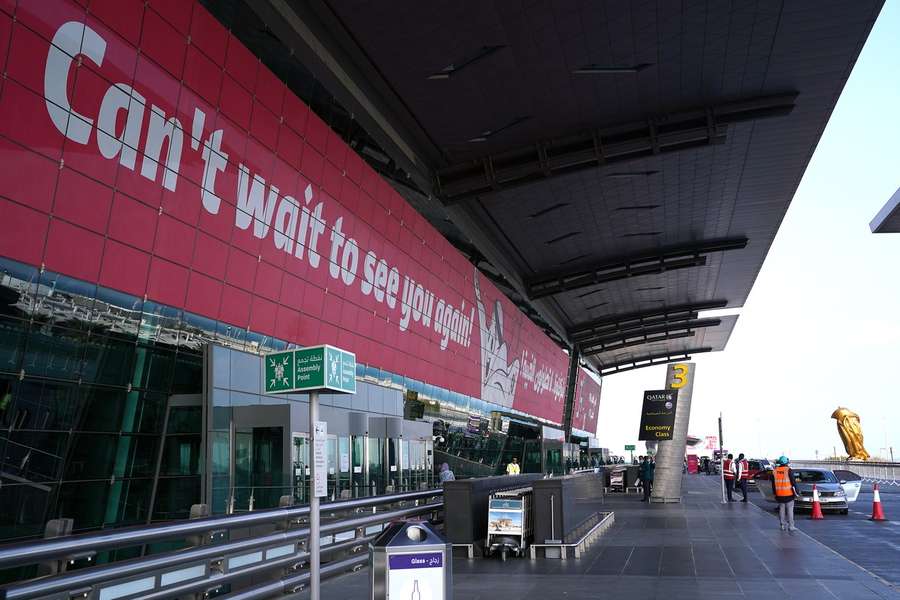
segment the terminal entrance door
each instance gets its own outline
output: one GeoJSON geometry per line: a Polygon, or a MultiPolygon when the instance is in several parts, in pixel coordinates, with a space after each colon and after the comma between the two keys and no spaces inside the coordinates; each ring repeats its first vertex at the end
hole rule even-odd
{"type": "MultiPolygon", "coordinates": [[[[293,432],[292,437],[292,473],[293,495],[296,504],[305,504],[309,502],[310,457],[310,445],[308,433],[293,432]]],[[[344,470],[341,471],[339,452],[339,448],[343,443],[343,448],[348,448],[349,438],[329,434],[326,439],[326,466],[327,494],[329,498],[339,498],[343,483],[343,489],[349,489],[349,466],[345,465],[344,470]]]]}
{"type": "Polygon", "coordinates": [[[368,485],[367,442],[367,436],[351,436],[350,450],[351,474],[350,472],[351,493],[352,497],[362,497],[368,495],[368,485]]]}
{"type": "Polygon", "coordinates": [[[234,512],[249,511],[278,506],[279,497],[289,491],[290,486],[285,486],[283,455],[284,432],[282,427],[254,427],[252,428],[235,428],[234,433],[234,453],[233,457],[234,473],[232,498],[234,512]]]}

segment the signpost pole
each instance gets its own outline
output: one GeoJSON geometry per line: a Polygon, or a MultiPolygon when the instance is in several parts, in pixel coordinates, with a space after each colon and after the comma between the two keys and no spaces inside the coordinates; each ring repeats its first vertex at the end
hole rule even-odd
{"type": "MultiPolygon", "coordinates": [[[[308,546],[310,558],[310,600],[320,600],[320,502],[316,492],[315,484],[317,476],[317,466],[315,460],[309,460],[310,469],[309,488],[309,497],[310,507],[309,520],[310,524],[308,546]]],[[[311,459],[316,443],[316,429],[315,425],[319,419],[319,391],[311,391],[309,395],[309,427],[311,444],[310,451],[311,459]]]]}
{"type": "Polygon", "coordinates": [[[719,434],[719,465],[722,500],[723,505],[727,503],[724,475],[724,447],[722,421],[722,414],[721,412],[718,420],[719,434]]]}

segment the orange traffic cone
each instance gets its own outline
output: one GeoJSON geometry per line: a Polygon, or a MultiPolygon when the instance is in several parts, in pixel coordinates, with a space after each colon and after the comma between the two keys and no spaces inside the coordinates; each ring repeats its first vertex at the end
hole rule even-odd
{"type": "Polygon", "coordinates": [[[877,521],[885,521],[886,519],[883,510],[880,498],[880,495],[877,482],[874,486],[873,511],[870,520],[877,521]]]}
{"type": "Polygon", "coordinates": [[[813,488],[813,501],[811,519],[815,520],[819,520],[824,519],[821,507],[819,494],[816,486],[814,483],[813,488]]]}

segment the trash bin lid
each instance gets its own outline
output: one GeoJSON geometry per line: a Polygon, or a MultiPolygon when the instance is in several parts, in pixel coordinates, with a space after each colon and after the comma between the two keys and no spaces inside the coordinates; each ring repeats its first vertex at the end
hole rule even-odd
{"type": "Polygon", "coordinates": [[[412,547],[437,544],[442,545],[447,543],[444,537],[430,522],[422,520],[392,521],[370,545],[374,548],[412,547]]]}

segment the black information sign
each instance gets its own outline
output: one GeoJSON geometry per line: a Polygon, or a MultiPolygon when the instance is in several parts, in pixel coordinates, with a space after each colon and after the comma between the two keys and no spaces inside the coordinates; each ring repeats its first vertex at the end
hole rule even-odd
{"type": "Polygon", "coordinates": [[[674,423],[677,404],[677,390],[653,390],[644,392],[643,405],[638,439],[642,441],[650,441],[671,440],[673,436],[674,423]]]}

